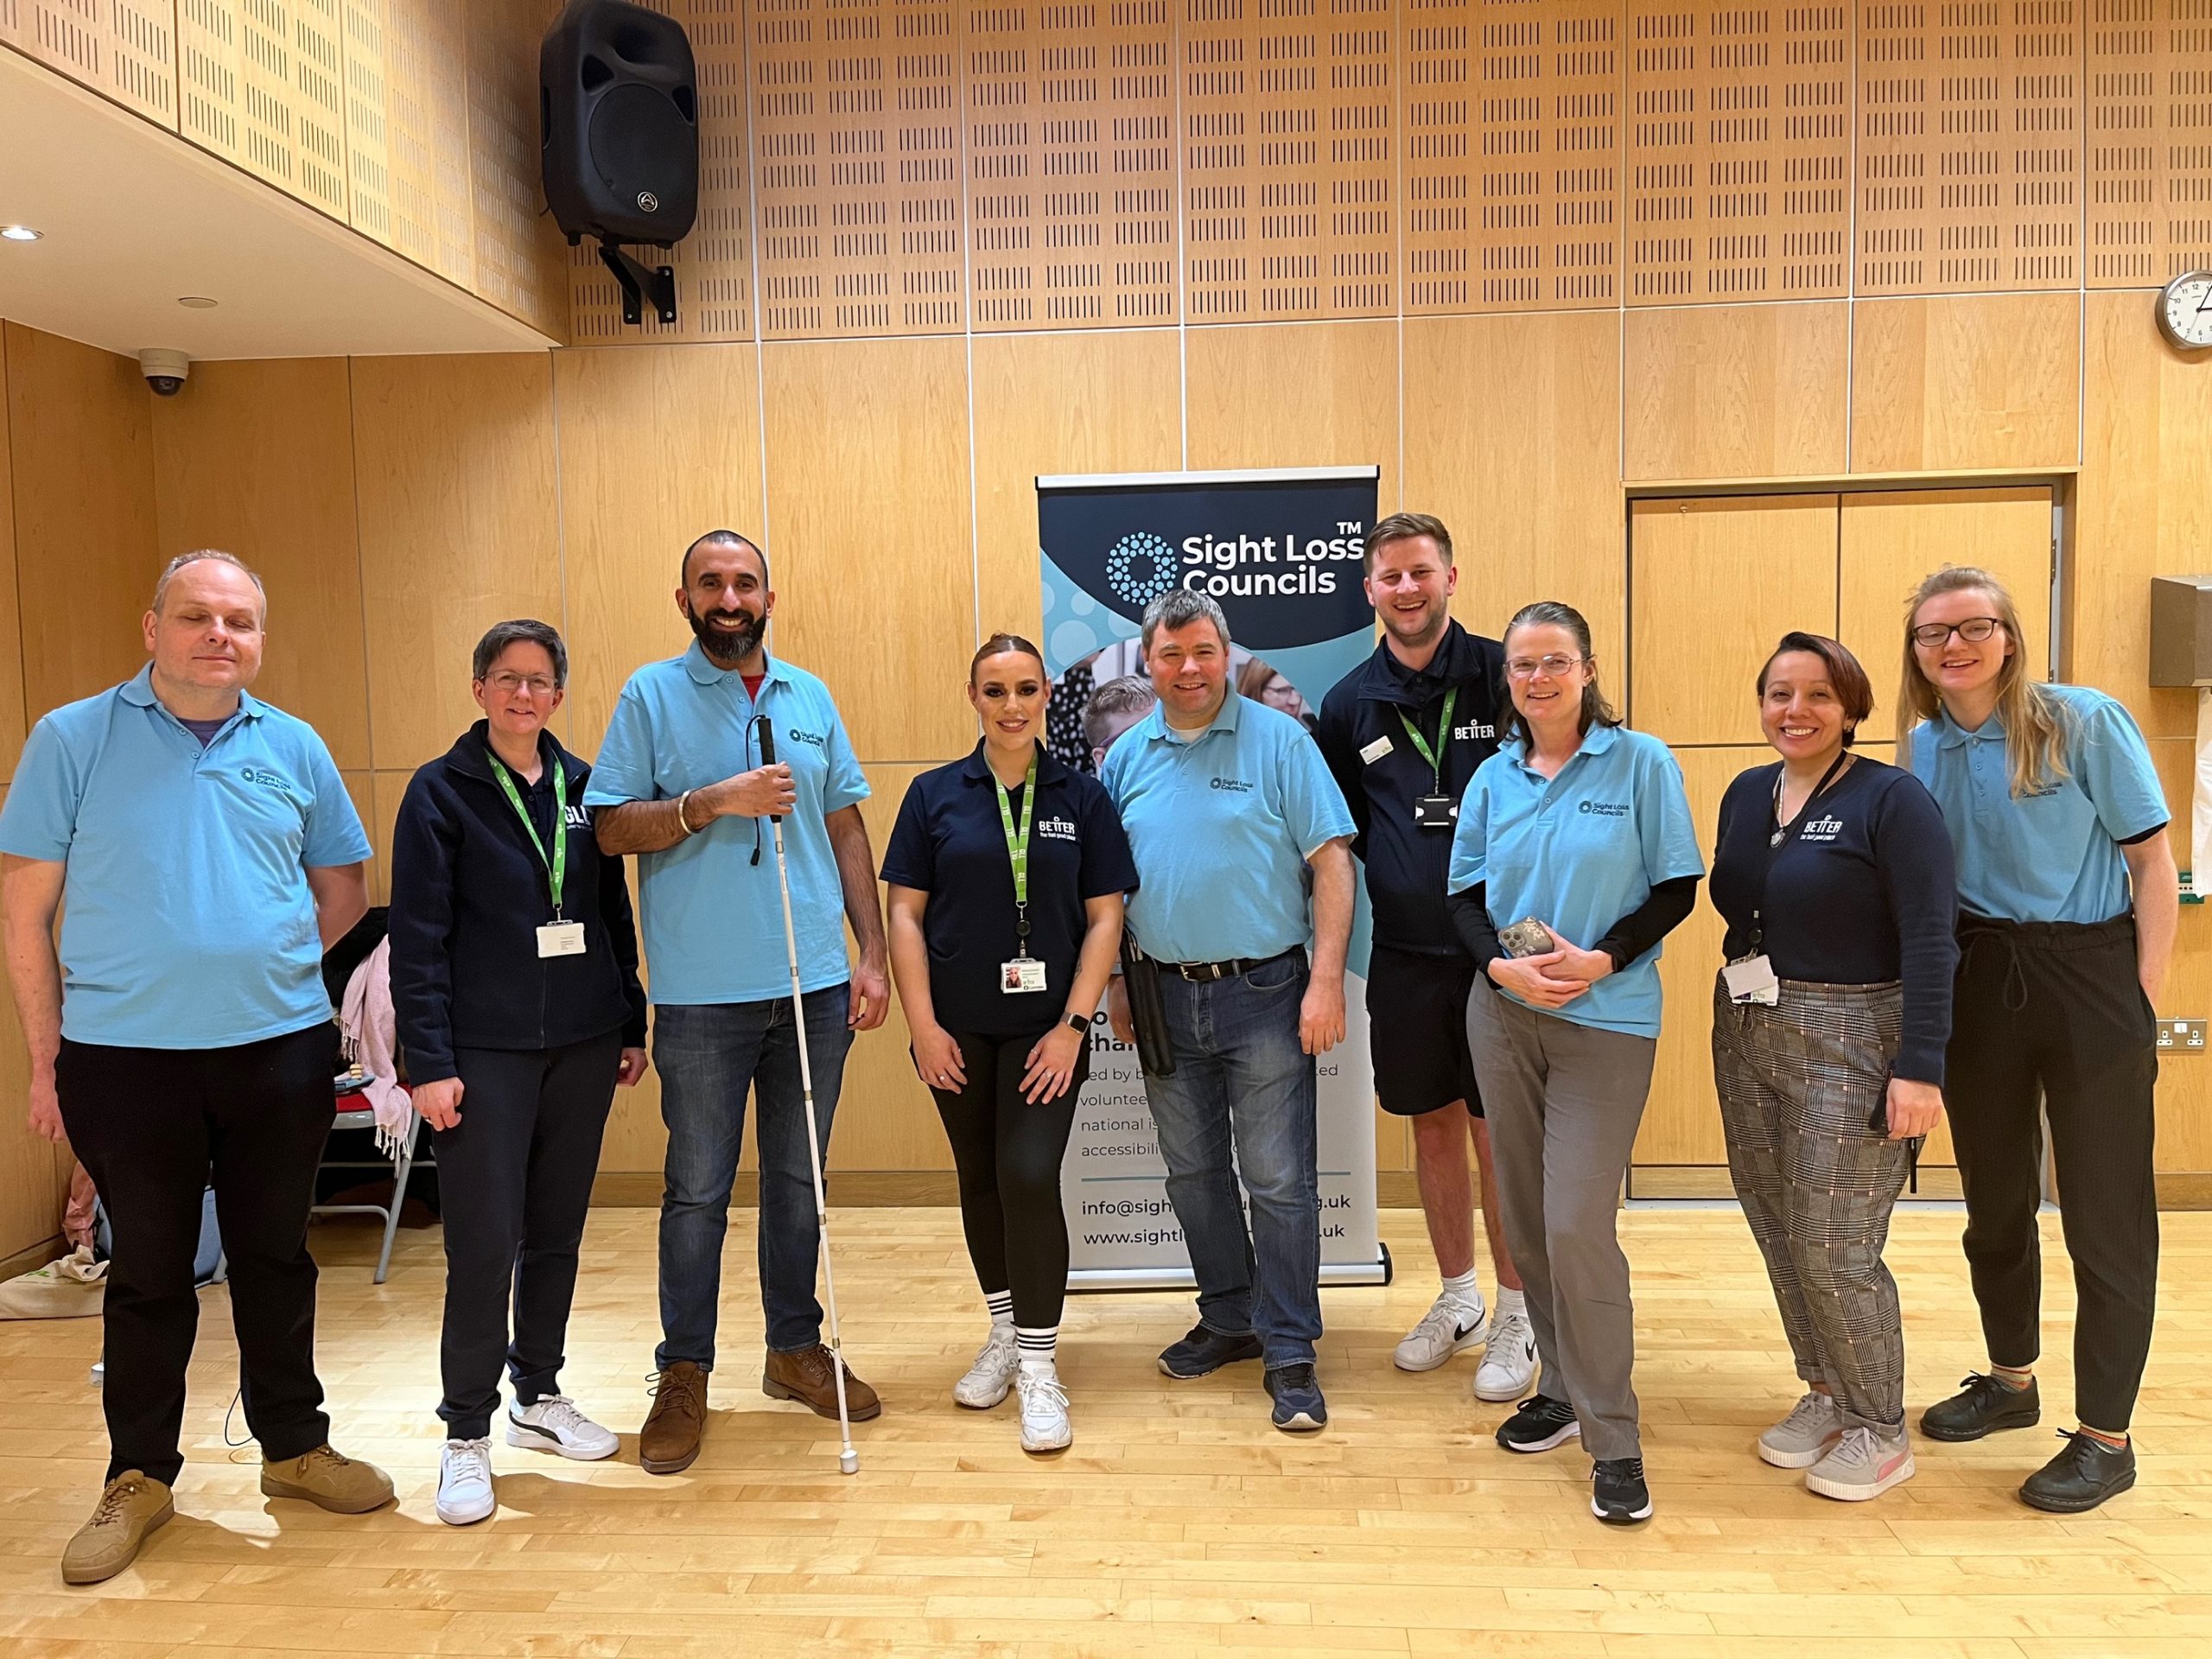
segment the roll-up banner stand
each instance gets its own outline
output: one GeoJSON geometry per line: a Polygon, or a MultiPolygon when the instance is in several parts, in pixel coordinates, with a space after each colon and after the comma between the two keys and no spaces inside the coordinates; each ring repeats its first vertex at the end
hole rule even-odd
{"type": "MultiPolygon", "coordinates": [[[[1374,617],[1362,586],[1363,537],[1376,514],[1378,467],[1038,478],[1045,660],[1056,687],[1050,724],[1056,753],[1087,769],[1135,716],[1081,718],[1099,688],[1125,675],[1144,676],[1137,643],[1145,605],[1177,585],[1208,594],[1222,606],[1232,633],[1231,683],[1313,726],[1325,693],[1374,650],[1374,617]]],[[[1114,1039],[1103,1008],[1092,1023],[1090,1077],[1079,1096],[1061,1184],[1071,1245],[1071,1289],[1189,1287],[1193,1281],[1180,1229],[1170,1203],[1136,1052],[1114,1039]]],[[[1377,1235],[1373,1086],[1363,1006],[1370,925],[1363,887],[1358,899],[1346,978],[1347,1040],[1319,1061],[1319,1147],[1322,1283],[1388,1283],[1391,1268],[1377,1235]]]]}

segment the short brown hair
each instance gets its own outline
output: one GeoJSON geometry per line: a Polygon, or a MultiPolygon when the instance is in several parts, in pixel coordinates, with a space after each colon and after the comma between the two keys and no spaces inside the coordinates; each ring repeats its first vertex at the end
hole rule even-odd
{"type": "Polygon", "coordinates": [[[1823,662],[1827,677],[1840,702],[1847,725],[1843,742],[1852,744],[1857,727],[1870,716],[1875,703],[1870,678],[1853,654],[1837,639],[1798,630],[1785,633],[1760,670],[1757,680],[1757,693],[1763,700],[1770,670],[1779,656],[1796,652],[1815,655],[1823,662]]]}
{"type": "Polygon", "coordinates": [[[1453,550],[1450,533],[1441,520],[1426,513],[1401,512],[1381,519],[1368,531],[1363,546],[1363,573],[1371,574],[1376,556],[1381,548],[1394,542],[1426,537],[1435,542],[1446,566],[1452,564],[1453,550]]]}

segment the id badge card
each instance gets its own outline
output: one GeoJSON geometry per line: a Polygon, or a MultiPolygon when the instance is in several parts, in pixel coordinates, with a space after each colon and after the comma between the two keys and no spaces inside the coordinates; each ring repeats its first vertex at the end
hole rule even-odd
{"type": "Polygon", "coordinates": [[[1769,959],[1763,952],[1725,965],[1724,979],[1732,1001],[1739,1004],[1776,1005],[1778,1001],[1779,983],[1769,959]]]}
{"type": "Polygon", "coordinates": [[[1414,817],[1416,824],[1423,829],[1451,830],[1455,828],[1459,804],[1450,795],[1433,794],[1416,798],[1414,803],[1414,817]]]}
{"type": "Polygon", "coordinates": [[[586,950],[585,928],[583,923],[569,921],[543,925],[537,929],[537,953],[540,959],[585,954],[586,950]]]}
{"type": "Polygon", "coordinates": [[[1046,966],[1041,961],[1026,957],[1018,957],[1003,963],[1001,971],[1001,990],[1006,994],[1042,993],[1047,988],[1046,966]]]}

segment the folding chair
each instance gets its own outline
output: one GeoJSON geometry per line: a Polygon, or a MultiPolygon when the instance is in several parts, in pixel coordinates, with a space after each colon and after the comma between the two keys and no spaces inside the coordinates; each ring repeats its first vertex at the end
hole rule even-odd
{"type": "MultiPolygon", "coordinates": [[[[390,1170],[394,1179],[393,1191],[389,1205],[362,1204],[316,1204],[310,1208],[310,1217],[351,1213],[371,1214],[384,1217],[385,1226],[372,1282],[379,1285],[386,1280],[395,1233],[416,1160],[415,1152],[423,1125],[423,1117],[410,1105],[408,1124],[397,1152],[388,1165],[382,1160],[323,1160],[319,1169],[390,1170]]],[[[374,1128],[374,1112],[360,1101],[360,1081],[350,1076],[339,1077],[333,1128],[374,1128]]]]}

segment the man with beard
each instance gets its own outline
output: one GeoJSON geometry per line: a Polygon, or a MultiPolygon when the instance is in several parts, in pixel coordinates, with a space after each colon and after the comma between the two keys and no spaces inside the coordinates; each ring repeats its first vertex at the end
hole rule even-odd
{"type": "Polygon", "coordinates": [[[1535,1348],[1519,1280],[1507,1252],[1465,1020],[1477,969],[1448,921],[1443,901],[1459,801],[1476,768],[1497,749],[1503,655],[1497,641],[1468,633],[1448,613],[1458,576],[1448,529],[1433,516],[1403,512],[1376,523],[1365,541],[1365,591],[1382,625],[1382,639],[1370,658],[1344,677],[1325,697],[1317,740],[1360,829],[1354,849],[1363,863],[1372,911],[1373,942],[1367,991],[1377,1096],[1383,1110],[1413,1120],[1418,1187],[1444,1286],[1433,1306],[1395,1351],[1395,1364],[1411,1372],[1433,1370],[1465,1348],[1488,1342],[1473,1387],[1480,1400],[1515,1401],[1534,1380],[1535,1348]],[[1493,1322],[1477,1282],[1466,1151],[1471,1135],[1481,1173],[1482,1211],[1499,1285],[1493,1322]]]}
{"type": "MultiPolygon", "coordinates": [[[[668,1143],[659,1233],[660,1343],[654,1402],[639,1436],[640,1465],[652,1474],[677,1473],[698,1456],[718,1319],[721,1253],[748,1090],[757,1094],[760,1173],[758,1255],[767,1345],[763,1391],[836,1417],[834,1360],[821,1341],[822,1309],[815,1296],[818,1240],[794,1020],[804,1017],[819,1137],[826,1150],[850,1033],[880,1025],[889,1005],[886,944],[872,855],[858,804],[870,792],[830,693],[820,679],[766,653],[763,637],[775,603],[764,552],[734,531],[713,531],[686,550],[675,601],[696,637],[683,656],[640,667],[623,689],[585,793],[603,853],[639,855],[645,950],[668,1143]],[[793,1010],[774,855],[763,854],[770,815],[785,818],[785,849],[804,1005],[793,1010]],[[777,762],[761,765],[761,721],[772,722],[777,762]],[[849,966],[840,909],[859,943],[859,965],[849,966]]],[[[849,1411],[856,1421],[880,1414],[876,1392],[848,1373],[849,1411]]]]}

